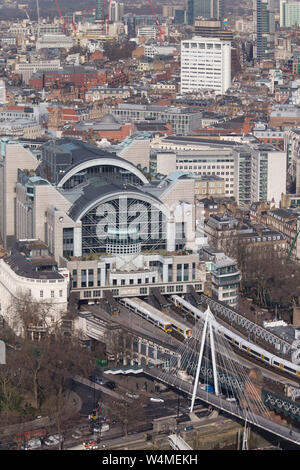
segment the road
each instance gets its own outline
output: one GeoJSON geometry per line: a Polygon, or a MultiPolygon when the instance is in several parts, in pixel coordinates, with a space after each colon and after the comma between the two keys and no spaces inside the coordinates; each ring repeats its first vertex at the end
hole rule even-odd
{"type": "MultiPolygon", "coordinates": [[[[153,443],[145,441],[145,434],[146,428],[141,432],[138,431],[130,432],[126,438],[122,435],[113,434],[109,435],[107,434],[103,437],[98,445],[99,450],[104,448],[115,450],[127,449],[130,450],[153,448],[153,443]]],[[[231,420],[220,415],[220,416],[213,417],[211,412],[205,409],[204,409],[199,412],[199,414],[202,419],[197,422],[193,421],[193,428],[199,430],[211,429],[213,433],[216,427],[221,426],[223,428],[226,423],[231,423],[231,420]]],[[[180,421],[177,427],[178,431],[182,432],[187,424],[186,421],[180,421]]],[[[79,444],[74,446],[71,446],[65,450],[83,450],[83,445],[79,444]]],[[[167,433],[158,434],[161,441],[167,443],[168,431],[167,433]]]]}

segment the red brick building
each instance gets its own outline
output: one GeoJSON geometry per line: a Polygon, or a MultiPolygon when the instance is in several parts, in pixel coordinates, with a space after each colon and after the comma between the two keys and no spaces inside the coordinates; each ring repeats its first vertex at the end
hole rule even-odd
{"type": "Polygon", "coordinates": [[[98,85],[102,85],[106,83],[107,78],[107,74],[105,70],[98,70],[91,67],[75,66],[69,66],[62,70],[50,71],[34,74],[29,81],[29,85],[37,90],[41,90],[44,88],[50,88],[56,85],[59,87],[69,83],[85,88],[89,88],[98,85]]]}

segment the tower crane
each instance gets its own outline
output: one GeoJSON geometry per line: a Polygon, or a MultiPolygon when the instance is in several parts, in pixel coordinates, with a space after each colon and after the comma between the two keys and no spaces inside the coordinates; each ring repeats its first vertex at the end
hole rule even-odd
{"type": "MultiPolygon", "coordinates": [[[[164,32],[163,28],[160,24],[154,8],[153,4],[151,0],[148,0],[150,6],[157,25],[157,26],[159,30],[160,40],[160,44],[162,44],[162,39],[164,32]]],[[[105,0],[101,0],[103,1],[102,21],[101,19],[102,27],[102,34],[104,34],[105,20],[105,0]]],[[[80,19],[80,21],[84,21],[82,20],[90,13],[96,9],[96,7],[93,7],[85,12],[80,19]]],[[[56,4],[61,20],[63,20],[63,18],[60,7],[59,6],[58,0],[55,0],[56,4]]],[[[109,0],[109,12],[107,20],[106,18],[106,22],[107,26],[109,24],[110,16],[110,12],[111,0],[109,0]]],[[[73,28],[76,33],[76,26],[73,20],[72,22],[73,28]]],[[[64,33],[66,23],[67,22],[63,21],[63,31],[64,33]]]]}
{"type": "Polygon", "coordinates": [[[80,19],[81,22],[89,13],[90,13],[96,9],[96,7],[94,7],[90,9],[84,13],[80,19]]]}
{"type": "Polygon", "coordinates": [[[158,27],[160,36],[160,44],[162,44],[162,37],[164,33],[163,29],[158,20],[158,18],[156,14],[151,0],[148,0],[149,3],[152,10],[153,14],[155,18],[156,23],[158,27]]]}
{"type": "Polygon", "coordinates": [[[62,22],[63,23],[62,28],[63,33],[65,33],[66,21],[63,17],[58,1],[59,0],[55,0],[56,5],[60,18],[62,22]]]}

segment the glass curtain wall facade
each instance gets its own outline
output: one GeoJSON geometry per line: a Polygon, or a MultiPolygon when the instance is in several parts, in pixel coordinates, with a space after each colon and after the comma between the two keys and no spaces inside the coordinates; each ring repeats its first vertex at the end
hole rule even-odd
{"type": "Polygon", "coordinates": [[[275,28],[274,5],[274,0],[253,0],[253,13],[254,35],[254,58],[258,60],[266,58],[274,58],[274,42],[275,28]]]}
{"type": "Polygon", "coordinates": [[[187,20],[188,24],[193,25],[197,17],[201,17],[205,19],[212,19],[212,18],[216,19],[223,20],[224,16],[224,0],[188,0],[187,20]]]}

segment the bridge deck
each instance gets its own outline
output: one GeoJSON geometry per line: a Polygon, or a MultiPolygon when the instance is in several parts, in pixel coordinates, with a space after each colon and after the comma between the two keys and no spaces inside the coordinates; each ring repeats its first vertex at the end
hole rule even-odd
{"type": "MultiPolygon", "coordinates": [[[[209,404],[232,415],[245,421],[247,418],[247,422],[253,425],[271,433],[296,445],[300,445],[300,432],[293,431],[291,435],[289,428],[271,420],[266,417],[255,414],[242,408],[236,403],[227,401],[224,398],[220,397],[201,389],[199,384],[196,394],[196,398],[200,399],[209,404]]],[[[156,378],[167,384],[172,386],[185,393],[192,396],[193,384],[180,379],[174,375],[166,373],[167,372],[156,368],[144,368],[144,373],[156,378]]]]}

